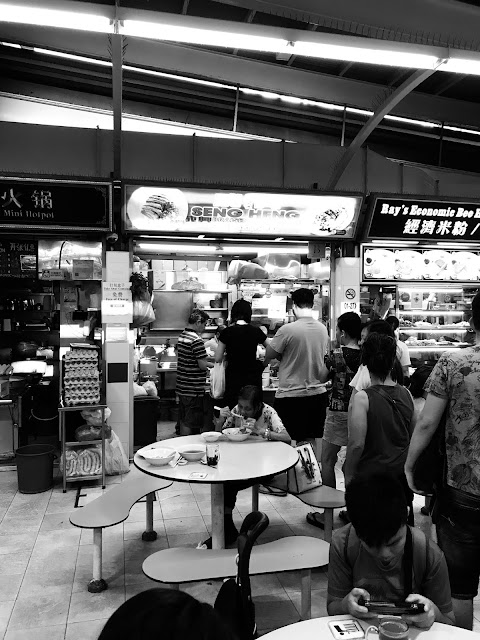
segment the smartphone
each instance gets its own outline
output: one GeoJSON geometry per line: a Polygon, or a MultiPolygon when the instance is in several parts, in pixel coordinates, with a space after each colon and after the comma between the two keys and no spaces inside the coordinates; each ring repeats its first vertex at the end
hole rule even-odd
{"type": "Polygon", "coordinates": [[[366,607],[369,612],[381,615],[418,615],[424,612],[424,605],[421,603],[410,603],[402,601],[396,603],[383,601],[359,600],[359,604],[366,607]]]}
{"type": "Polygon", "coordinates": [[[333,636],[337,640],[361,639],[365,637],[363,629],[357,621],[353,619],[347,619],[345,620],[337,620],[329,622],[328,625],[333,636]]]}

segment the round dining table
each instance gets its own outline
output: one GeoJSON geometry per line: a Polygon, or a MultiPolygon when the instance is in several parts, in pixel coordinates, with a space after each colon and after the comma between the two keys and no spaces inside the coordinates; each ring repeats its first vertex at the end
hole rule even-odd
{"type": "MultiPolygon", "coordinates": [[[[297,640],[333,640],[334,637],[328,624],[333,621],[353,620],[352,616],[346,615],[338,615],[336,616],[327,616],[303,621],[282,627],[275,630],[262,636],[262,640],[292,640],[293,637],[297,640]]],[[[424,630],[411,626],[409,630],[409,640],[414,640],[418,637],[422,640],[473,640],[479,637],[477,633],[457,627],[435,622],[429,630],[424,630]]],[[[371,621],[357,619],[364,631],[371,625],[377,625],[376,618],[371,621]]],[[[378,640],[378,634],[371,633],[369,635],[372,640],[378,640]]],[[[345,640],[348,640],[348,636],[345,636],[345,640]]]]}
{"type": "Polygon", "coordinates": [[[149,475],[180,482],[211,484],[212,540],[212,549],[221,549],[225,547],[224,532],[224,483],[235,481],[260,481],[264,478],[286,471],[295,465],[298,460],[297,450],[286,443],[269,441],[257,436],[250,436],[247,440],[239,442],[227,441],[224,435],[216,442],[219,446],[219,459],[217,467],[211,467],[201,462],[190,462],[184,464],[153,466],[140,455],[143,449],[168,447],[178,450],[180,446],[196,444],[206,444],[201,435],[193,435],[164,440],[144,447],[134,455],[134,464],[139,470],[149,475]]]}

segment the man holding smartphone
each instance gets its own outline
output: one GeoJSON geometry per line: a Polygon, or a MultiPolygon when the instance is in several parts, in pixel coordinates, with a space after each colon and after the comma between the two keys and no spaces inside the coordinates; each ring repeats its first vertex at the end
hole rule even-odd
{"type": "Polygon", "coordinates": [[[454,620],[447,567],[443,554],[435,543],[427,539],[421,530],[407,525],[407,504],[404,489],[397,479],[385,472],[371,475],[357,475],[349,484],[346,490],[346,505],[352,523],[334,532],[331,544],[328,572],[328,587],[327,610],[329,615],[349,614],[359,618],[368,619],[382,612],[382,606],[375,606],[375,602],[404,604],[403,619],[412,625],[428,629],[435,621],[447,624],[454,624],[454,620]],[[424,607],[411,607],[421,611],[409,611],[410,606],[415,603],[424,607]],[[364,601],[370,601],[368,609],[364,601]]]}

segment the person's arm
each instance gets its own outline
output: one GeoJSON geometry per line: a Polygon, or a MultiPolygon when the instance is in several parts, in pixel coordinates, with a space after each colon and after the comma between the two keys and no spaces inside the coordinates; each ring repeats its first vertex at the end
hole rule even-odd
{"type": "Polygon", "coordinates": [[[225,349],[225,345],[220,339],[219,342],[215,352],[215,363],[220,363],[222,362],[224,358],[225,349]]]}
{"type": "Polygon", "coordinates": [[[369,612],[367,608],[359,604],[360,598],[366,599],[370,599],[370,594],[365,590],[361,588],[353,588],[348,595],[343,598],[337,598],[327,593],[327,612],[329,616],[338,615],[349,614],[357,618],[364,619],[375,617],[375,615],[369,612]]]}
{"type": "Polygon", "coordinates": [[[367,416],[369,405],[368,397],[365,391],[361,391],[356,394],[352,404],[351,421],[349,419],[348,434],[348,441],[344,473],[345,475],[345,486],[351,481],[357,469],[359,461],[362,455],[364,448],[367,430],[367,416]]]}
{"type": "Polygon", "coordinates": [[[263,363],[265,368],[266,367],[267,367],[271,360],[281,360],[281,354],[276,351],[275,350],[271,345],[272,344],[266,344],[266,352],[265,357],[263,363]]]}
{"type": "Polygon", "coordinates": [[[406,602],[413,603],[420,603],[424,605],[424,612],[421,614],[412,616],[404,615],[401,617],[410,625],[412,625],[422,629],[429,629],[433,624],[435,622],[451,625],[455,625],[455,618],[452,610],[451,612],[443,614],[435,604],[428,598],[419,594],[411,594],[406,598],[406,602]]]}
{"type": "Polygon", "coordinates": [[[416,493],[423,493],[414,486],[413,477],[413,472],[416,462],[421,454],[430,442],[439,424],[448,402],[448,398],[429,393],[426,400],[424,408],[415,427],[410,443],[407,459],[405,465],[405,472],[409,486],[416,493]]]}
{"type": "Polygon", "coordinates": [[[199,368],[203,371],[205,371],[210,368],[213,368],[214,364],[214,363],[208,360],[208,357],[205,358],[197,359],[197,361],[199,368]]]}
{"type": "Polygon", "coordinates": [[[229,407],[224,407],[220,409],[220,414],[218,418],[214,418],[214,423],[217,431],[222,431],[222,429],[230,428],[232,426],[233,420],[229,407]]]}

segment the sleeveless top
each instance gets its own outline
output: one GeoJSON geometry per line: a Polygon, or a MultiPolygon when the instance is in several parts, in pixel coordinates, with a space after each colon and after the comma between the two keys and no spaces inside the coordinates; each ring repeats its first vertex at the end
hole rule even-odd
{"type": "Polygon", "coordinates": [[[409,392],[401,385],[374,385],[364,390],[369,399],[369,407],[367,415],[367,430],[363,452],[359,462],[359,471],[371,471],[390,470],[394,475],[403,476],[403,469],[406,459],[412,431],[412,421],[414,410],[413,400],[409,392]]]}

